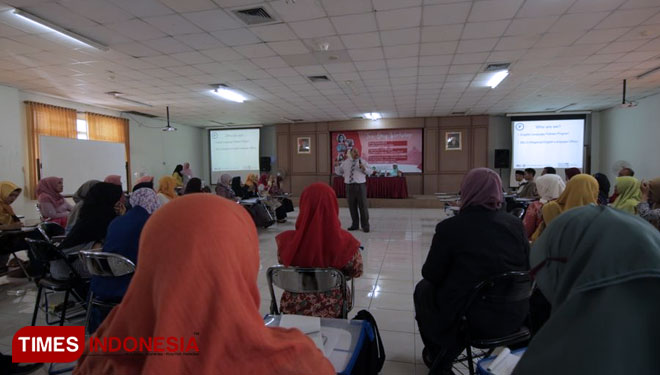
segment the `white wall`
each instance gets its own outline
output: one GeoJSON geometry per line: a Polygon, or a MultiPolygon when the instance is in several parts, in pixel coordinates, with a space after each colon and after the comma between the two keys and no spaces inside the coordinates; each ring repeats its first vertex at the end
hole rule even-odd
{"type": "Polygon", "coordinates": [[[156,182],[162,175],[171,175],[176,165],[189,162],[194,173],[208,184],[208,168],[204,168],[203,159],[203,137],[204,129],[174,123],[170,124],[177,128],[177,132],[164,132],[160,130],[167,123],[161,119],[154,119],[132,115],[124,116],[130,120],[131,164],[131,170],[133,174],[138,173],[155,176],[156,182]]]}
{"type": "Polygon", "coordinates": [[[599,171],[606,174],[612,179],[617,175],[612,169],[613,164],[619,160],[624,160],[629,162],[635,171],[635,177],[642,179],[650,179],[660,176],[660,149],[657,144],[660,139],[660,93],[638,101],[638,107],[626,108],[616,107],[600,112],[600,140],[599,171]]]}
{"type": "MultiPolygon", "coordinates": [[[[158,178],[163,175],[170,175],[177,163],[190,162],[194,172],[208,183],[208,167],[204,167],[203,129],[179,124],[173,125],[179,129],[177,132],[167,133],[146,126],[162,127],[165,123],[161,120],[141,118],[133,115],[130,121],[131,165],[132,172],[143,172],[158,178]]],[[[92,106],[28,92],[23,92],[14,88],[0,85],[0,113],[2,117],[0,124],[0,180],[9,180],[24,188],[26,184],[27,144],[26,117],[23,102],[27,100],[76,109],[81,112],[91,112],[120,117],[120,112],[114,110],[92,106]]],[[[37,218],[34,202],[22,196],[12,205],[18,215],[24,215],[29,219],[37,218]]],[[[105,176],[89,176],[99,178],[105,176]]]]}

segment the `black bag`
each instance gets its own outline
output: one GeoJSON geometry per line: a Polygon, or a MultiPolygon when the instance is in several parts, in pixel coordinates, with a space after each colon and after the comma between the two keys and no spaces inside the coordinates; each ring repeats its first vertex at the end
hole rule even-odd
{"type": "Polygon", "coordinates": [[[375,319],[367,310],[360,310],[353,320],[361,320],[369,322],[369,326],[366,339],[362,347],[351,373],[357,375],[375,375],[380,372],[384,364],[386,357],[383,345],[375,319]]]}
{"type": "Polygon", "coordinates": [[[293,212],[294,210],[294,208],[291,200],[287,198],[283,198],[281,201],[281,203],[287,213],[289,212],[293,212]]]}
{"type": "Polygon", "coordinates": [[[265,205],[260,202],[250,206],[246,206],[246,208],[252,217],[254,222],[255,222],[255,226],[260,227],[266,228],[274,224],[276,222],[272,218],[267,209],[265,205]]]}

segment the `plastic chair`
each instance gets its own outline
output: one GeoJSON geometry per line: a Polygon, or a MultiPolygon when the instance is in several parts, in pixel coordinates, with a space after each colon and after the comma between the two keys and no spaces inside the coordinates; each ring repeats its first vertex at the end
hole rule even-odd
{"type": "Polygon", "coordinates": [[[511,214],[518,218],[522,220],[524,216],[526,211],[525,208],[521,207],[515,207],[511,212],[511,214]]]}
{"type": "MultiPolygon", "coordinates": [[[[111,278],[124,276],[135,272],[135,264],[129,259],[118,254],[95,251],[80,251],[79,256],[84,266],[92,276],[111,278]]],[[[84,325],[87,330],[93,305],[111,309],[119,303],[109,302],[94,297],[93,291],[90,290],[86,316],[84,325]]]]}
{"type": "MultiPolygon", "coordinates": [[[[339,288],[342,292],[341,318],[346,319],[350,310],[348,306],[348,293],[347,278],[340,270],[333,268],[315,268],[287,267],[280,265],[268,267],[267,274],[267,280],[271,298],[270,313],[276,315],[280,314],[277,305],[276,297],[273,288],[273,284],[286,291],[293,293],[316,293],[327,292],[339,288]]],[[[350,279],[351,283],[351,293],[352,303],[354,298],[353,279],[350,279]]]]}
{"type": "Polygon", "coordinates": [[[49,325],[55,324],[48,319],[48,295],[57,292],[65,292],[62,311],[58,322],[61,327],[65,322],[70,293],[81,302],[84,300],[84,296],[79,296],[76,292],[75,288],[82,285],[83,281],[79,274],[69,262],[65,254],[59,249],[49,242],[44,240],[37,240],[26,238],[25,240],[28,244],[29,250],[34,258],[38,261],[48,264],[52,261],[63,260],[69,269],[71,275],[69,279],[63,280],[58,280],[51,277],[48,271],[37,280],[38,290],[31,325],[35,325],[38,314],[42,292],[45,289],[51,293],[44,293],[46,312],[46,323],[49,325]]]}
{"type": "MultiPolygon", "coordinates": [[[[479,283],[472,291],[460,315],[461,330],[465,335],[466,356],[454,361],[461,362],[467,360],[470,375],[475,375],[474,368],[472,348],[484,349],[488,350],[485,356],[489,356],[496,347],[512,345],[531,339],[531,335],[529,329],[523,325],[516,331],[505,336],[488,338],[470,337],[470,324],[468,316],[473,306],[477,302],[487,306],[490,305],[497,309],[503,305],[528,303],[534,289],[534,285],[527,271],[510,271],[488,279],[479,283]]],[[[438,368],[439,362],[437,358],[432,367],[431,373],[438,368]]]]}

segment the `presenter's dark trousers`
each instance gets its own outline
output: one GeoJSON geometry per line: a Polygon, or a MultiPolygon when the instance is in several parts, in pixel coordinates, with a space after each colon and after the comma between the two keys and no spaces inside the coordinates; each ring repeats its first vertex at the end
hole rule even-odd
{"type": "Polygon", "coordinates": [[[352,222],[351,228],[358,228],[360,223],[363,230],[369,230],[369,217],[367,203],[367,190],[366,183],[350,183],[346,185],[346,194],[352,222]],[[357,214],[359,209],[359,215],[357,214]]]}

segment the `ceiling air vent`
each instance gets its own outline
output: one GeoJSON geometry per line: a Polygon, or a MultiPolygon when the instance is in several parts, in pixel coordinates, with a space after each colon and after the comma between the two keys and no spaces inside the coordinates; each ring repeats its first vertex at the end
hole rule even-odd
{"type": "Polygon", "coordinates": [[[315,75],[313,76],[307,76],[308,79],[312,82],[328,82],[331,80],[325,75],[315,75]]]}
{"type": "Polygon", "coordinates": [[[459,115],[463,116],[467,114],[466,113],[465,111],[460,111],[462,112],[452,112],[451,115],[459,115]]]}
{"type": "Polygon", "coordinates": [[[156,118],[157,116],[150,114],[145,113],[136,111],[125,111],[124,114],[128,114],[140,116],[150,118],[156,118]]]}
{"type": "Polygon", "coordinates": [[[248,25],[259,25],[269,23],[276,21],[268,12],[265,8],[261,7],[254,7],[256,8],[242,9],[238,9],[232,11],[238,19],[248,25]]]}

